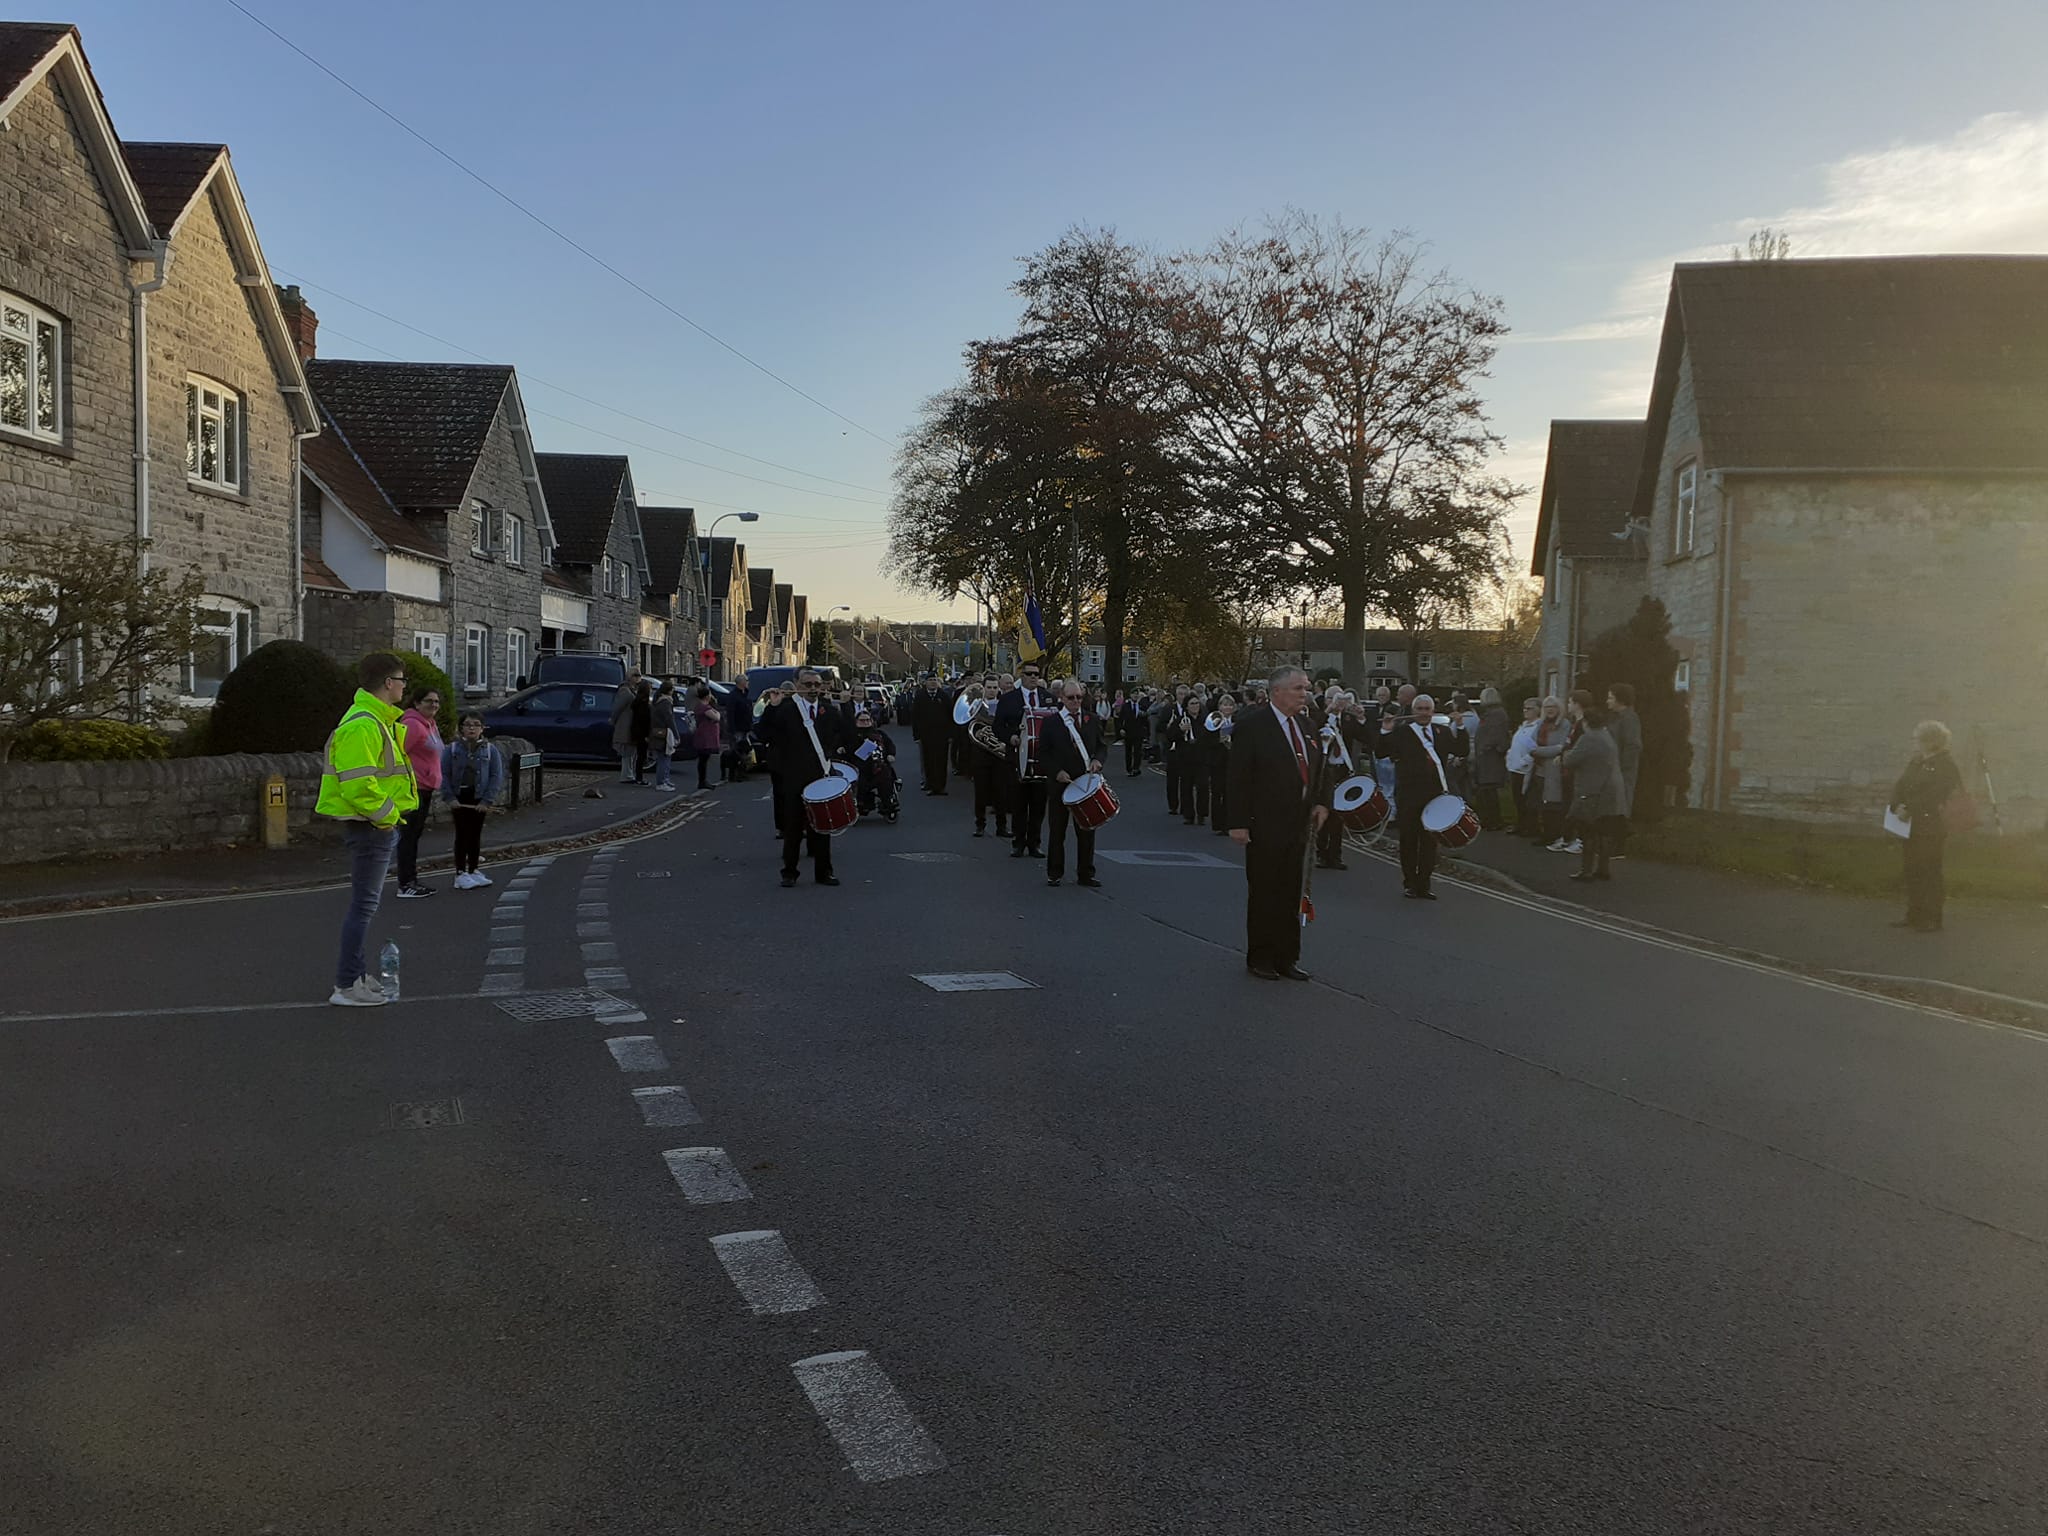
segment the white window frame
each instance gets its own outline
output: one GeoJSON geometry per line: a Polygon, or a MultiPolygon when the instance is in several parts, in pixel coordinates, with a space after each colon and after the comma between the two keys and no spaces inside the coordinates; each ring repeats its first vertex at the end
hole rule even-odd
{"type": "MultiPolygon", "coordinates": [[[[196,629],[202,635],[226,640],[226,665],[221,675],[223,681],[255,647],[254,610],[241,600],[214,594],[201,595],[196,606],[202,620],[196,629]],[[205,622],[207,614],[223,614],[226,622],[205,622]]],[[[180,682],[181,695],[187,700],[204,701],[217,697],[218,686],[210,693],[199,693],[196,654],[188,654],[180,682]]]]}
{"type": "Polygon", "coordinates": [[[1698,486],[1698,465],[1696,460],[1687,460],[1675,468],[1673,487],[1673,554],[1691,554],[1696,547],[1698,486]]]}
{"type": "Polygon", "coordinates": [[[530,633],[523,628],[513,627],[506,630],[507,686],[517,686],[517,680],[530,674],[532,667],[532,642],[530,633]]]}
{"type": "Polygon", "coordinates": [[[475,501],[470,508],[470,549],[473,554],[487,557],[490,553],[490,509],[483,501],[475,501]]]}
{"type": "Polygon", "coordinates": [[[611,555],[607,554],[602,557],[601,564],[602,592],[607,597],[613,596],[615,586],[614,563],[611,555]]]}
{"type": "Polygon", "coordinates": [[[472,623],[465,626],[463,660],[463,692],[468,693],[487,693],[489,688],[490,628],[486,625],[472,623]]]}
{"type": "Polygon", "coordinates": [[[20,346],[25,363],[22,419],[18,422],[0,418],[0,428],[40,441],[62,443],[65,417],[64,365],[68,335],[63,319],[10,291],[0,290],[0,346],[20,346]],[[49,394],[47,416],[40,398],[43,384],[48,384],[49,394]]]}
{"type": "Polygon", "coordinates": [[[1689,660],[1681,660],[1675,665],[1673,683],[1674,691],[1678,693],[1689,694],[1691,685],[1689,660]]]}
{"type": "Polygon", "coordinates": [[[1433,653],[1421,651],[1418,655],[1418,674],[1427,674],[1433,672],[1433,653]]]}
{"type": "Polygon", "coordinates": [[[510,566],[524,567],[525,524],[518,516],[507,513],[503,519],[503,552],[505,563],[510,566]]]}
{"type": "Polygon", "coordinates": [[[247,470],[246,403],[241,393],[210,377],[189,373],[186,380],[187,412],[186,470],[188,483],[238,494],[246,490],[247,470]],[[216,425],[216,446],[214,471],[209,472],[201,459],[202,428],[210,421],[216,425]]]}

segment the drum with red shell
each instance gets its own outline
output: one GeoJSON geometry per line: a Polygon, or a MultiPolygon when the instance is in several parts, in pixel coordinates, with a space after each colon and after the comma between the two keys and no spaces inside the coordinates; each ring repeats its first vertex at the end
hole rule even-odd
{"type": "Polygon", "coordinates": [[[1450,794],[1444,794],[1433,798],[1424,805],[1420,819],[1424,829],[1430,832],[1443,847],[1460,848],[1472,842],[1481,830],[1480,819],[1461,797],[1450,794]]]}
{"type": "Polygon", "coordinates": [[[1357,775],[1347,778],[1338,784],[1333,796],[1333,814],[1350,831],[1369,834],[1377,830],[1391,814],[1391,807],[1382,788],[1372,776],[1357,775]]]}
{"type": "Polygon", "coordinates": [[[1116,796],[1103,775],[1091,772],[1084,774],[1066,786],[1062,795],[1063,803],[1079,827],[1090,832],[1097,830],[1118,813],[1120,806],[1116,796]]]}
{"type": "Polygon", "coordinates": [[[836,835],[856,823],[858,814],[853,784],[836,772],[808,784],[802,792],[803,809],[807,824],[812,832],[825,835],[836,835]]]}

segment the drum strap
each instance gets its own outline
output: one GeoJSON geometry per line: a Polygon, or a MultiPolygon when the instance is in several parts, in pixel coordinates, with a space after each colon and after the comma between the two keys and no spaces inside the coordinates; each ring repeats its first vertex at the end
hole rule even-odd
{"type": "Polygon", "coordinates": [[[1064,710],[1059,712],[1059,717],[1073,740],[1079,752],[1084,772],[1088,771],[1089,753],[1071,714],[1064,710]]]}
{"type": "Polygon", "coordinates": [[[1436,769],[1443,792],[1450,793],[1444,767],[1433,741],[1433,730],[1417,722],[1411,722],[1411,729],[1415,732],[1436,769]]]}
{"type": "Polygon", "coordinates": [[[1341,762],[1347,770],[1353,770],[1353,764],[1348,751],[1348,745],[1344,740],[1341,729],[1336,721],[1332,720],[1325,727],[1322,734],[1326,745],[1326,756],[1332,755],[1330,749],[1334,748],[1334,756],[1341,762]]]}
{"type": "Polygon", "coordinates": [[[821,776],[829,776],[831,772],[830,761],[822,746],[809,711],[802,701],[798,701],[796,706],[805,731],[816,754],[820,767],[821,776]]]}

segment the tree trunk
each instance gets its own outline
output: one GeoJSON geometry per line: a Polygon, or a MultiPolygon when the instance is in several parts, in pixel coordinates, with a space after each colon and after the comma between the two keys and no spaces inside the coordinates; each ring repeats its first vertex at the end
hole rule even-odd
{"type": "Polygon", "coordinates": [[[1368,675],[1364,661],[1364,641],[1366,604],[1361,588],[1347,584],[1343,589],[1343,680],[1346,688],[1363,690],[1368,675]]]}
{"type": "Polygon", "coordinates": [[[1104,639],[1104,658],[1105,678],[1103,686],[1104,696],[1112,699],[1122,686],[1121,666],[1126,605],[1128,600],[1120,582],[1106,590],[1101,622],[1104,639]]]}

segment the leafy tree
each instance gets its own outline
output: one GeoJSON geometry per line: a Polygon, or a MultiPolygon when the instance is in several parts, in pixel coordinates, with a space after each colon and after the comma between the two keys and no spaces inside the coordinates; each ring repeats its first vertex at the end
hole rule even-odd
{"type": "Polygon", "coordinates": [[[441,707],[435,721],[443,739],[452,739],[456,733],[458,716],[457,697],[448,675],[424,655],[413,651],[400,650],[395,653],[403,663],[407,680],[405,697],[409,699],[423,689],[434,689],[441,699],[441,707]]]}
{"type": "Polygon", "coordinates": [[[805,663],[813,665],[826,665],[837,664],[840,658],[836,640],[826,619],[818,618],[809,622],[805,663]]]}
{"type": "Polygon", "coordinates": [[[1618,682],[1633,686],[1644,738],[1633,814],[1644,820],[1658,820],[1664,813],[1667,787],[1675,804],[1685,804],[1692,758],[1689,706],[1674,688],[1679,655],[1670,641],[1671,623],[1660,600],[1645,596],[1629,620],[1600,634],[1590,644],[1584,684],[1603,703],[1606,690],[1618,682]]]}
{"type": "Polygon", "coordinates": [[[16,742],[41,720],[121,718],[146,724],[177,691],[174,681],[188,663],[197,632],[201,579],[196,572],[143,571],[146,541],[100,539],[79,531],[25,532],[6,537],[0,562],[0,763],[8,759],[16,742]]]}

